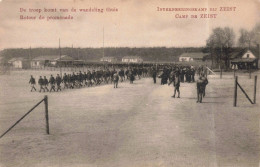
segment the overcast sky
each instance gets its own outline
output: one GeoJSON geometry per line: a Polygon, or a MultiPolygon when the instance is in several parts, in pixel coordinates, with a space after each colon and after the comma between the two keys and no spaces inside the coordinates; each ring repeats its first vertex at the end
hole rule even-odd
{"type": "Polygon", "coordinates": [[[104,28],[104,41],[105,47],[144,47],[163,46],[168,47],[205,46],[206,40],[210,34],[212,29],[219,26],[223,27],[227,26],[233,28],[237,35],[240,28],[251,30],[260,19],[260,0],[114,0],[110,1],[106,0],[64,0],[60,1],[50,0],[0,0],[0,49],[8,48],[48,47],[58,47],[58,42],[60,37],[62,47],[68,46],[81,47],[103,47],[103,26],[104,28]],[[70,13],[62,13],[58,12],[54,13],[21,13],[19,8],[33,8],[37,9],[50,8],[68,8],[69,10],[73,7],[77,9],[82,8],[117,8],[119,12],[89,13],[70,13]],[[158,12],[156,7],[167,8],[217,8],[224,7],[236,7],[236,12],[231,12],[158,12]],[[71,15],[75,18],[71,20],[54,21],[38,20],[19,20],[20,15],[25,15],[64,16],[71,15]],[[175,18],[175,14],[200,14],[203,13],[218,14],[216,19],[190,19],[192,18],[185,19],[175,18]]]}

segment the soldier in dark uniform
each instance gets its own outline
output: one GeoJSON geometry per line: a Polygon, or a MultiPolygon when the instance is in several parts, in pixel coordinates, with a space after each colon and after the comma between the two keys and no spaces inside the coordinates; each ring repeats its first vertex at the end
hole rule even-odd
{"type": "Polygon", "coordinates": [[[115,88],[119,87],[118,86],[119,76],[117,72],[115,72],[113,76],[114,89],[115,88]]]}
{"type": "Polygon", "coordinates": [[[170,73],[171,77],[170,76],[171,80],[168,85],[170,85],[173,81],[174,91],[174,95],[171,97],[175,98],[176,92],[177,90],[178,94],[177,98],[180,98],[180,89],[179,91],[180,83],[180,78],[179,71],[174,72],[176,73],[172,72],[171,75],[170,73]]]}
{"type": "Polygon", "coordinates": [[[44,82],[43,77],[42,79],[41,75],[38,81],[39,86],[40,84],[40,91],[39,91],[40,93],[42,89],[45,93],[45,89],[43,88],[44,82]]]}
{"type": "Polygon", "coordinates": [[[64,84],[64,89],[67,88],[68,88],[68,75],[65,73],[64,72],[63,80],[62,80],[64,84]]]}
{"type": "Polygon", "coordinates": [[[73,72],[70,78],[71,85],[70,88],[73,89],[74,89],[76,80],[76,76],[77,77],[74,72],[73,72]]]}
{"type": "Polygon", "coordinates": [[[122,83],[124,79],[124,74],[125,76],[124,71],[122,68],[119,72],[120,80],[122,83]]]}
{"type": "Polygon", "coordinates": [[[83,75],[84,85],[87,86],[87,73],[85,71],[83,75]]]}
{"type": "Polygon", "coordinates": [[[129,69],[127,68],[125,72],[125,74],[127,78],[125,79],[129,79],[129,69]]]}
{"type": "Polygon", "coordinates": [[[191,82],[195,82],[195,69],[193,68],[191,68],[191,82]]]}
{"type": "Polygon", "coordinates": [[[91,77],[95,84],[96,84],[96,74],[95,70],[93,70],[91,75],[93,76],[91,77]]]}
{"type": "Polygon", "coordinates": [[[135,78],[133,71],[131,70],[129,73],[130,84],[133,84],[133,82],[135,78]]]}
{"type": "Polygon", "coordinates": [[[183,83],[184,82],[184,78],[185,72],[183,68],[180,69],[180,74],[181,82],[183,83]]]}
{"type": "Polygon", "coordinates": [[[198,79],[196,85],[197,83],[197,103],[200,102],[201,103],[202,102],[203,88],[202,84],[203,84],[202,76],[201,75],[198,79]]]}
{"type": "Polygon", "coordinates": [[[87,84],[88,88],[90,86],[92,86],[92,80],[91,82],[92,77],[91,73],[88,69],[87,76],[87,84]]]}
{"type": "Polygon", "coordinates": [[[60,89],[61,92],[61,84],[62,80],[60,76],[58,75],[60,74],[57,74],[56,79],[57,89],[57,93],[60,89]]]}
{"type": "Polygon", "coordinates": [[[208,81],[207,79],[204,75],[203,73],[198,79],[197,82],[197,104],[198,102],[202,103],[202,99],[205,95],[205,90],[207,83],[208,85],[208,81]]]}
{"type": "Polygon", "coordinates": [[[80,71],[78,75],[79,88],[80,87],[82,87],[83,83],[82,85],[83,81],[83,75],[81,71],[80,71]]]}
{"type": "Polygon", "coordinates": [[[35,79],[31,74],[31,77],[29,81],[29,84],[31,84],[31,93],[34,89],[36,92],[35,83],[36,85],[35,79]]]}
{"type": "Polygon", "coordinates": [[[44,89],[48,92],[49,91],[48,86],[48,79],[46,77],[45,75],[43,81],[44,79],[44,89]]]}
{"type": "Polygon", "coordinates": [[[156,80],[157,74],[155,67],[152,71],[152,75],[154,83],[155,84],[156,84],[156,80]]]}
{"type": "Polygon", "coordinates": [[[205,97],[205,93],[206,85],[208,84],[208,80],[206,76],[204,75],[206,74],[202,74],[203,86],[202,84],[203,88],[203,97],[205,97]]]}
{"type": "Polygon", "coordinates": [[[55,78],[53,76],[52,74],[49,80],[49,82],[51,86],[50,92],[53,90],[55,93],[55,78]]]}

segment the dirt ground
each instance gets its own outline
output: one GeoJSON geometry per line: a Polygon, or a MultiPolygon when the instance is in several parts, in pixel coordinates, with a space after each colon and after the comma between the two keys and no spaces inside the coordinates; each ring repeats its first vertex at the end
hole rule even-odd
{"type": "MultiPolygon", "coordinates": [[[[40,105],[5,136],[0,139],[0,167],[14,167],[12,166],[27,167],[65,166],[89,167],[181,167],[260,167],[260,112],[259,108],[260,98],[259,91],[260,87],[259,72],[251,75],[258,75],[257,104],[251,105],[239,89],[238,94],[238,106],[233,108],[234,80],[232,73],[223,75],[222,80],[217,76],[209,76],[209,84],[206,90],[206,96],[201,104],[196,102],[196,83],[182,83],[180,88],[181,92],[181,98],[171,98],[173,91],[173,86],[163,85],[153,83],[151,78],[145,78],[138,80],[132,85],[127,82],[119,83],[119,88],[114,90],[113,85],[104,85],[96,87],[67,90],[61,92],[49,93],[30,92],[29,79],[31,73],[38,79],[39,74],[49,76],[50,72],[44,71],[17,71],[7,75],[0,76],[0,130],[1,134],[47,94],[49,99],[50,135],[46,135],[45,127],[44,104],[40,105]]],[[[239,84],[249,93],[250,98],[253,98],[253,86],[254,80],[249,78],[247,74],[239,74],[239,84]]]]}

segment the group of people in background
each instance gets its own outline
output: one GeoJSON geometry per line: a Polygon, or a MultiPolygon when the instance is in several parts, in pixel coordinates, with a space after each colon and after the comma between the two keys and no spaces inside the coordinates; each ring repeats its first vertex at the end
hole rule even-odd
{"type": "MultiPolygon", "coordinates": [[[[159,78],[161,78],[161,85],[167,84],[167,82],[169,86],[172,82],[173,83],[174,89],[174,93],[172,97],[175,98],[177,92],[177,98],[180,98],[180,83],[185,83],[183,82],[191,83],[195,82],[195,75],[197,72],[198,78],[196,82],[197,94],[197,103],[201,103],[202,99],[205,95],[206,85],[208,84],[207,75],[207,71],[208,71],[206,66],[200,66],[196,68],[192,66],[165,66],[160,69],[161,74],[158,75],[159,78]]],[[[154,83],[155,84],[156,82],[157,74],[158,70],[154,69],[153,68],[152,75],[154,83]]]]}
{"type": "MultiPolygon", "coordinates": [[[[205,95],[205,90],[208,83],[207,76],[207,70],[205,66],[194,67],[192,66],[166,65],[155,66],[145,67],[121,67],[116,69],[114,68],[107,68],[103,70],[100,68],[97,70],[87,70],[87,72],[83,72],[79,71],[78,73],[73,72],[69,74],[64,73],[62,77],[58,74],[54,77],[52,74],[48,80],[45,76],[40,76],[38,80],[39,92],[55,92],[61,91],[64,89],[71,89],[85,87],[91,87],[96,85],[107,84],[114,84],[114,88],[118,88],[118,81],[122,82],[128,80],[132,85],[136,78],[141,79],[141,77],[153,77],[153,83],[156,84],[156,79],[161,77],[161,85],[167,84],[169,85],[173,83],[174,89],[174,93],[172,97],[175,98],[175,97],[180,98],[180,84],[185,82],[190,83],[195,83],[195,74],[197,74],[198,78],[196,82],[197,88],[197,102],[202,102],[202,99],[205,95]],[[61,84],[63,84],[63,89],[61,85],[61,84]]],[[[31,91],[36,91],[35,87],[36,83],[35,79],[32,75],[29,81],[31,85],[31,91]]]]}

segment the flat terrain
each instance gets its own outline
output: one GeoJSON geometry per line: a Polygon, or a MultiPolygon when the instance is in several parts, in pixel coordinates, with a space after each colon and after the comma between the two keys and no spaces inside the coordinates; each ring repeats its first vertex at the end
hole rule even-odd
{"type": "MultiPolygon", "coordinates": [[[[2,133],[47,94],[49,99],[50,135],[46,135],[45,126],[44,105],[42,104],[37,108],[4,137],[0,139],[0,167],[8,166],[31,167],[60,166],[99,167],[158,167],[183,167],[187,166],[198,167],[259,167],[260,153],[260,131],[259,124],[260,120],[259,99],[260,80],[258,72],[251,75],[258,75],[258,81],[257,104],[251,105],[239,89],[238,94],[238,107],[233,107],[233,101],[234,81],[232,73],[224,75],[222,79],[217,76],[209,76],[209,83],[203,103],[196,103],[196,87],[194,83],[181,83],[181,99],[171,98],[173,91],[173,86],[153,84],[151,78],[145,78],[138,80],[132,85],[127,82],[119,83],[119,89],[114,89],[112,85],[104,85],[96,87],[67,90],[62,92],[48,93],[30,92],[29,79],[31,73],[38,79],[38,75],[45,75],[49,78],[50,72],[44,71],[17,71],[7,75],[0,76],[0,133],[2,133]]],[[[240,74],[239,82],[249,94],[250,98],[253,98],[253,76],[251,80],[246,74],[240,74]]]]}

